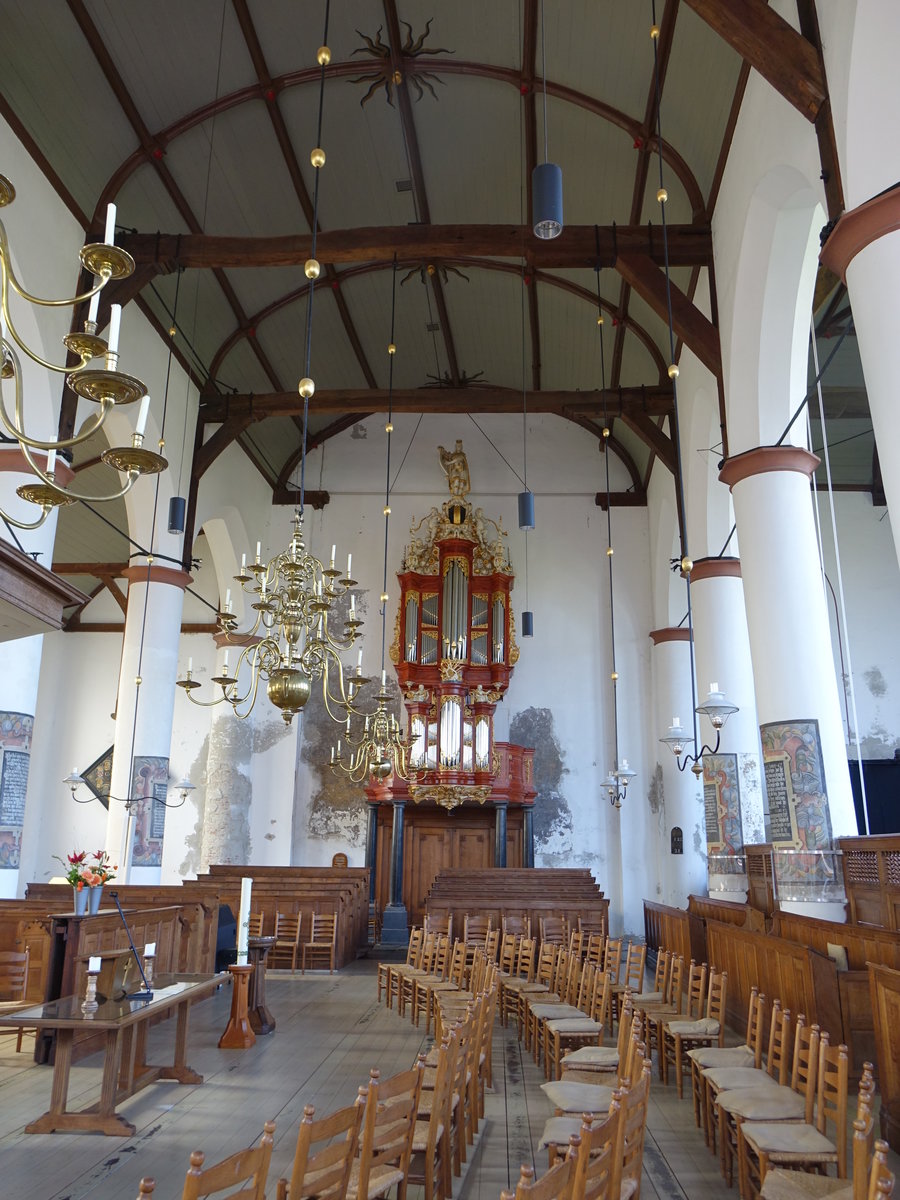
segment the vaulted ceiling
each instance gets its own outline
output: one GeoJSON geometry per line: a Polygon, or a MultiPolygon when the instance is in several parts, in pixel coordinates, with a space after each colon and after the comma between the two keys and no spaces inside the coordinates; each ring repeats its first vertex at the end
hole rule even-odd
{"type": "MultiPolygon", "coordinates": [[[[542,7],[538,0],[429,4],[416,0],[344,0],[330,9],[324,90],[317,254],[324,268],[315,289],[309,446],[386,407],[392,294],[396,292],[394,402],[397,411],[521,411],[524,397],[531,410],[557,412],[599,437],[605,410],[613,420],[611,444],[628,469],[633,496],[641,499],[654,458],[674,468],[661,213],[656,191],[664,180],[676,334],[719,374],[718,332],[709,320],[691,303],[701,266],[711,265],[710,219],[751,63],[817,127],[827,164],[829,144],[812,0],[799,0],[800,34],[759,0],[728,6],[705,0],[586,0],[542,7]],[[564,174],[566,231],[543,243],[531,234],[530,170],[544,158],[544,141],[564,174]],[[601,394],[597,304],[604,313],[606,392],[601,394]]],[[[302,264],[310,252],[316,178],[308,156],[316,143],[325,1],[267,0],[6,0],[0,52],[1,107],[92,236],[100,234],[107,201],[118,204],[118,239],[137,259],[136,275],[118,286],[118,298],[140,304],[197,379],[202,396],[195,478],[235,439],[282,500],[299,455],[308,286],[302,264]]],[[[869,416],[847,338],[847,369],[829,401],[834,413],[860,422],[850,483],[872,483],[869,416]]],[[[820,311],[831,335],[851,321],[843,293],[823,282],[820,311]]],[[[831,179],[829,201],[839,208],[839,180],[831,179]]],[[[62,424],[76,419],[64,398],[62,424]]]]}

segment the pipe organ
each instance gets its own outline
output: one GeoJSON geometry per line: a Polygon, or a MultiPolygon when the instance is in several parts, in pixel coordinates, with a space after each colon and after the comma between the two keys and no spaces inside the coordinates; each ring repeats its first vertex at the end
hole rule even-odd
{"type": "MultiPolygon", "coordinates": [[[[407,712],[409,780],[393,778],[367,787],[368,799],[382,807],[383,842],[388,839],[387,805],[405,804],[408,824],[404,898],[414,919],[434,872],[426,865],[421,879],[408,860],[416,858],[416,828],[429,826],[429,864],[443,866],[507,865],[506,838],[512,850],[510,865],[531,865],[530,812],[535,793],[532,781],[533,750],[494,741],[494,710],[506,692],[518,655],[511,598],[514,578],[503,527],[469,502],[468,464],[459,441],[454,452],[439,451],[450,486],[451,497],[413,525],[399,574],[400,598],[391,653],[407,712]],[[488,840],[474,832],[483,826],[488,840]],[[435,861],[435,840],[442,845],[435,861]]],[[[382,855],[374,855],[377,877],[397,868],[382,846],[382,855]]],[[[375,889],[382,901],[387,899],[387,884],[382,878],[375,889]]]]}

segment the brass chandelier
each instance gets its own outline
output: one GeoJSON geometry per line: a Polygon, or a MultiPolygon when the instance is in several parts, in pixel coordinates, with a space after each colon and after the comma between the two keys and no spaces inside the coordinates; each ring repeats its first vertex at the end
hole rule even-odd
{"type": "MultiPolygon", "coordinates": [[[[100,292],[112,280],[126,278],[135,270],[132,256],[114,244],[115,205],[108,205],[104,242],[85,245],[79,255],[82,266],[98,280],[90,290],[67,299],[46,299],[29,294],[18,279],[13,268],[6,229],[0,224],[0,378],[14,381],[14,414],[10,415],[0,386],[0,419],[7,432],[16,439],[29,466],[40,482],[21,485],[16,492],[21,498],[40,506],[42,514],[30,523],[2,514],[10,524],[26,530],[40,527],[54,508],[81,500],[98,503],[123,497],[142,475],[164,471],[168,462],[160,455],[142,447],[150,400],[143,382],[117,369],[121,306],[112,305],[108,341],[96,334],[100,292]],[[141,407],[130,447],[111,447],[101,454],[102,461],[125,476],[125,482],[114,494],[90,495],[77,492],[56,481],[56,455],[86,441],[101,427],[114,407],[140,401],[141,407]],[[67,385],[79,396],[99,405],[99,411],[73,437],[40,439],[27,432],[20,351],[44,370],[66,375],[67,385]],[[25,342],[13,318],[9,302],[11,292],[28,304],[39,307],[74,307],[86,301],[91,302],[83,333],[71,332],[62,339],[66,348],[81,360],[75,368],[50,362],[25,342]],[[43,466],[35,457],[34,451],[42,451],[43,466]],[[100,368],[92,365],[98,359],[105,360],[100,368]]],[[[9,206],[15,198],[14,186],[0,175],[0,208],[9,206]]]]}
{"type": "Polygon", "coordinates": [[[240,649],[236,663],[230,668],[227,648],[220,673],[211,679],[221,690],[221,695],[209,701],[197,700],[192,693],[202,685],[194,679],[191,662],[184,678],[175,681],[193,703],[205,706],[228,702],[238,717],[246,718],[253,709],[262,681],[270,702],[278,708],[288,726],[310,697],[313,683],[321,680],[326,710],[333,720],[343,723],[348,713],[357,711],[354,702],[358,689],[370,680],[362,676],[361,651],[355,674],[345,671],[340,656],[354,645],[363,623],[356,612],[354,595],[350,594],[348,614],[339,633],[331,630],[336,602],[357,583],[351,576],[352,556],[348,555],[346,575],[334,565],[336,546],[328,567],[306,550],[302,535],[302,512],[297,509],[292,520],[293,532],[287,549],[263,564],[258,543],[256,561],[248,565],[243,557],[240,573],[233,578],[252,599],[251,608],[257,613],[252,628],[240,634],[228,591],[223,609],[217,613],[217,628],[240,649]],[[240,681],[243,667],[249,670],[249,679],[244,687],[240,681]]]}

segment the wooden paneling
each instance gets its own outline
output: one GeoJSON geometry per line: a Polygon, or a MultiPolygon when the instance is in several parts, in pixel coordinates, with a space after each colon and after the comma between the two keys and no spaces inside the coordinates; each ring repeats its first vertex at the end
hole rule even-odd
{"type": "Polygon", "coordinates": [[[707,948],[703,921],[685,910],[644,900],[645,941],[652,958],[659,949],[669,950],[684,957],[686,964],[692,959],[699,963],[709,961],[707,948]]]}
{"type": "Polygon", "coordinates": [[[761,911],[748,904],[738,903],[708,896],[689,895],[688,900],[688,912],[705,920],[709,919],[737,925],[750,930],[763,931],[765,927],[765,918],[761,911]]]}
{"type": "Polygon", "coordinates": [[[838,839],[838,845],[843,853],[843,872],[848,901],[849,919],[853,924],[881,926],[889,930],[900,931],[900,834],[881,836],[874,836],[838,839]]]}
{"type": "Polygon", "coordinates": [[[882,966],[872,965],[868,968],[871,1006],[874,1016],[878,1088],[881,1094],[881,1134],[895,1151],[900,1152],[900,972],[882,966]]]}

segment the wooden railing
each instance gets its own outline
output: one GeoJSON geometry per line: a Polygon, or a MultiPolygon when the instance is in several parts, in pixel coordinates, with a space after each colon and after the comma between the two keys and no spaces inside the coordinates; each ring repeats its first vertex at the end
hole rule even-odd
{"type": "Polygon", "coordinates": [[[700,918],[684,910],[650,901],[644,900],[645,939],[651,959],[655,959],[656,953],[661,949],[669,950],[684,957],[686,964],[692,959],[699,963],[709,961],[707,951],[704,923],[700,918]]]}
{"type": "Polygon", "coordinates": [[[837,839],[843,854],[844,881],[848,900],[849,921],[854,924],[880,926],[889,930],[900,931],[900,834],[837,839]]]}
{"type": "Polygon", "coordinates": [[[688,912],[704,920],[715,920],[734,925],[750,930],[765,931],[765,919],[764,914],[749,904],[723,900],[718,897],[690,895],[688,899],[688,912]]]}

